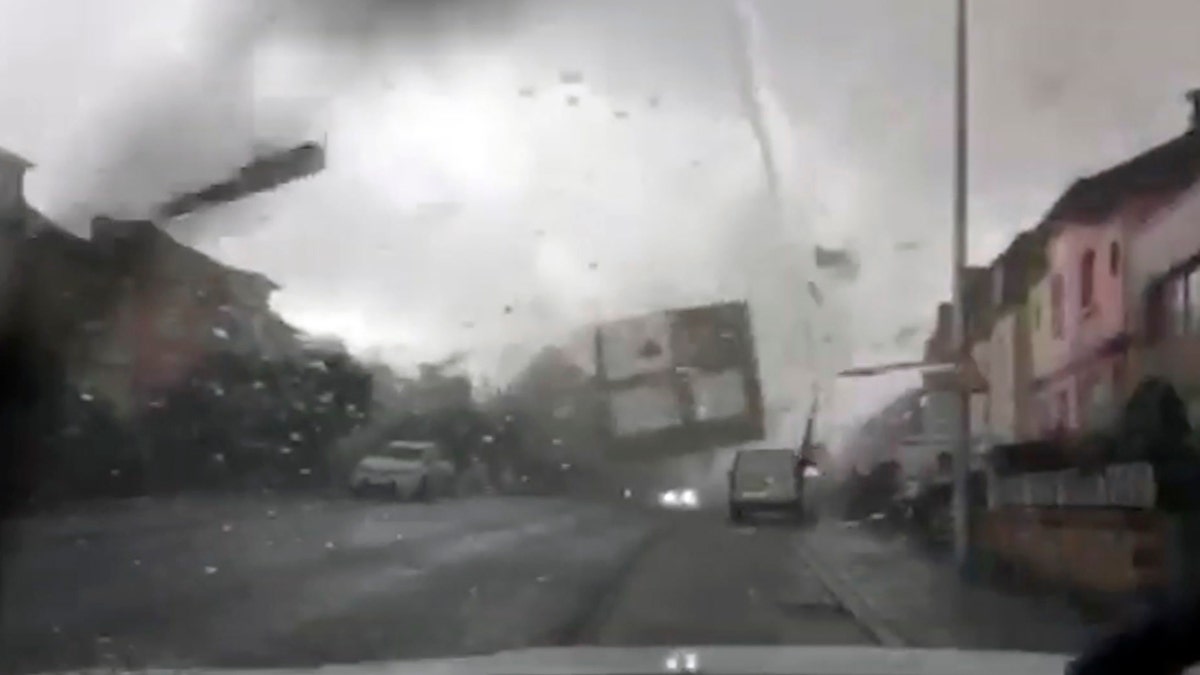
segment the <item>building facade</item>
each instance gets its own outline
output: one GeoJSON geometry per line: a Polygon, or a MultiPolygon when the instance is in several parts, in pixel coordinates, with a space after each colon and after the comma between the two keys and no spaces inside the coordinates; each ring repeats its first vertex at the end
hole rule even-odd
{"type": "Polygon", "coordinates": [[[1057,425],[1074,434],[1110,427],[1135,380],[1129,375],[1130,311],[1127,301],[1126,250],[1131,239],[1200,177],[1200,132],[1195,125],[1200,118],[1200,99],[1193,97],[1193,125],[1186,133],[1093,176],[1076,181],[1053,206],[1037,229],[1047,231],[1048,288],[1052,339],[1059,343],[1053,350],[1059,359],[1035,381],[1040,405],[1053,410],[1057,425]]]}
{"type": "Polygon", "coordinates": [[[1171,207],[1132,233],[1127,264],[1126,293],[1129,300],[1128,326],[1132,339],[1130,371],[1134,380],[1149,376],[1164,378],[1173,384],[1187,403],[1192,425],[1200,424],[1200,185],[1193,187],[1171,207]]]}

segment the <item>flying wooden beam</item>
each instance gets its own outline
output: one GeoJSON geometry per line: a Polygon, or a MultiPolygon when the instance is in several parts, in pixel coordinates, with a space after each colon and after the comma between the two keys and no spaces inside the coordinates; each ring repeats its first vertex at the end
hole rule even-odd
{"type": "Polygon", "coordinates": [[[160,219],[170,219],[196,212],[218,205],[231,202],[274,189],[284,184],[314,175],[325,169],[325,150],[322,145],[310,142],[282,151],[259,157],[244,167],[232,178],[206,187],[198,191],[176,196],[158,207],[157,212],[160,219]]]}

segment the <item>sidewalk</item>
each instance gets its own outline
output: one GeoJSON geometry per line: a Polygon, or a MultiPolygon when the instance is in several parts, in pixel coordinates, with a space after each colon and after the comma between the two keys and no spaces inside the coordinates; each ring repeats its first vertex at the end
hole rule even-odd
{"type": "Polygon", "coordinates": [[[827,583],[846,607],[868,625],[882,642],[915,647],[946,647],[1076,653],[1104,627],[1089,623],[1061,597],[1018,595],[980,583],[961,582],[951,562],[938,560],[922,552],[901,535],[881,534],[835,522],[826,522],[804,533],[799,544],[800,554],[827,583]]]}

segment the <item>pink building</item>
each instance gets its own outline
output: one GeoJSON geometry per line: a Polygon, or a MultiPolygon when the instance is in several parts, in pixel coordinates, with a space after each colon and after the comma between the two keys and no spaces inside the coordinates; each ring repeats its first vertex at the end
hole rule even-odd
{"type": "Polygon", "coordinates": [[[1084,431],[1110,425],[1132,385],[1127,373],[1127,354],[1130,343],[1130,308],[1126,298],[1126,248],[1131,238],[1159,211],[1170,204],[1200,177],[1200,137],[1195,122],[1200,119],[1200,98],[1194,97],[1193,126],[1184,134],[1101,173],[1076,181],[1049,211],[1039,228],[1047,228],[1049,237],[1047,246],[1050,330],[1059,361],[1034,382],[1037,401],[1069,432],[1084,431]]]}

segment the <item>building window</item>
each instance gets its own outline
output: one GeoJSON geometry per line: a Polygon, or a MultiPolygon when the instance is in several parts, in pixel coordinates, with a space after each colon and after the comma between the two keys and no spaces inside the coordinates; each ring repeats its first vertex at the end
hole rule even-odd
{"type": "Polygon", "coordinates": [[[1063,316],[1064,284],[1062,274],[1055,273],[1051,280],[1051,325],[1053,337],[1058,338],[1062,337],[1063,333],[1063,316]]]}
{"type": "Polygon", "coordinates": [[[1117,276],[1120,268],[1120,247],[1117,241],[1110,242],[1109,251],[1109,268],[1111,276],[1117,276]]]}
{"type": "Polygon", "coordinates": [[[1184,333],[1190,335],[1200,335],[1200,269],[1193,269],[1186,275],[1186,321],[1184,333]]]}
{"type": "Polygon", "coordinates": [[[1187,310],[1188,300],[1188,288],[1185,277],[1173,279],[1167,282],[1165,295],[1168,335],[1185,335],[1188,322],[1188,314],[1187,310]]]}
{"type": "Polygon", "coordinates": [[[1153,340],[1170,336],[1200,336],[1200,269],[1194,268],[1165,280],[1151,291],[1150,300],[1147,314],[1148,332],[1153,340]]]}
{"type": "Polygon", "coordinates": [[[1082,309],[1086,309],[1092,305],[1094,292],[1094,281],[1095,253],[1093,249],[1089,249],[1083,254],[1080,265],[1080,305],[1082,309]]]}

